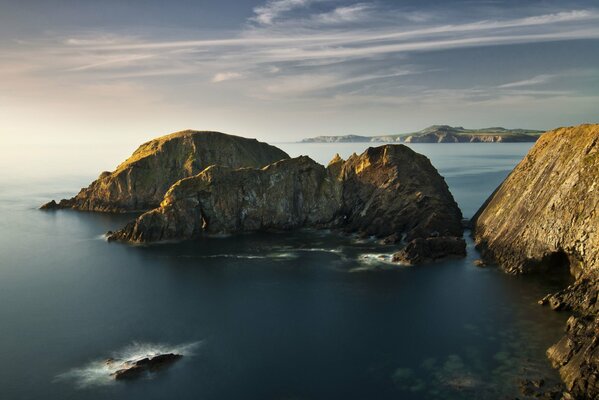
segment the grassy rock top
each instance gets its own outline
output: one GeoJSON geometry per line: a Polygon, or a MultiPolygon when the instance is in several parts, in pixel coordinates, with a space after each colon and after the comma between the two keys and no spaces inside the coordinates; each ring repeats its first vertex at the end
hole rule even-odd
{"type": "Polygon", "coordinates": [[[168,188],[180,179],[195,175],[207,167],[215,164],[233,167],[260,167],[289,157],[285,152],[275,147],[259,141],[217,132],[186,130],[157,138],[143,144],[126,160],[112,172],[103,172],[96,181],[92,182],[89,187],[82,189],[74,198],[42,206],[48,208],[72,208],[91,211],[107,211],[111,212],[144,211],[158,206],[168,188]]]}

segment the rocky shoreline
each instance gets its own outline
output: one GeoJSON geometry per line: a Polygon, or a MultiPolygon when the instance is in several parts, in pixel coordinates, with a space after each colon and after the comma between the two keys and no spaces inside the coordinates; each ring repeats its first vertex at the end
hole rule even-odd
{"type": "MultiPolygon", "coordinates": [[[[361,155],[353,154],[346,161],[337,156],[325,167],[305,156],[293,158],[275,147],[259,142],[215,132],[184,131],[153,140],[143,145],[113,172],[103,172],[99,178],[73,198],[45,204],[42,209],[71,208],[82,210],[121,212],[140,210],[148,211],[119,231],[108,233],[109,241],[137,243],[192,239],[204,234],[226,234],[269,230],[282,231],[304,228],[335,229],[365,237],[375,237],[385,244],[397,244],[399,248],[392,258],[394,262],[410,265],[427,263],[451,256],[463,257],[466,253],[461,213],[444,180],[427,158],[402,145],[386,145],[369,148],[361,155]]],[[[547,132],[481,207],[469,224],[483,260],[477,260],[478,266],[497,265],[509,274],[551,274],[566,270],[576,279],[572,285],[539,301],[555,310],[571,312],[563,338],[546,352],[563,379],[565,390],[543,388],[541,382],[525,381],[522,385],[523,395],[547,398],[580,399],[599,397],[599,125],[581,125],[547,132]]]]}

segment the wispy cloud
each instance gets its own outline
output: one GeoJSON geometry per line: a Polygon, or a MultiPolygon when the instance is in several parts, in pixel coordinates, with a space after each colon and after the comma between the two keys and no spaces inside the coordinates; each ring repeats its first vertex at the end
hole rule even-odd
{"type": "Polygon", "coordinates": [[[373,9],[372,5],[361,3],[350,5],[351,6],[340,6],[328,12],[317,14],[312,17],[314,21],[326,24],[336,24],[352,22],[361,20],[369,15],[369,11],[373,9]]]}
{"type": "MultiPolygon", "coordinates": [[[[375,94],[384,96],[389,93],[380,93],[380,82],[393,83],[393,90],[400,86],[404,91],[407,85],[400,82],[420,72],[431,71],[430,67],[406,66],[415,53],[442,51],[468,48],[585,39],[599,39],[599,9],[567,10],[491,20],[482,15],[479,19],[448,20],[430,10],[420,12],[382,7],[373,2],[360,2],[345,4],[330,0],[270,0],[254,9],[254,14],[237,32],[210,38],[188,36],[184,39],[158,41],[148,38],[99,33],[59,38],[53,43],[44,42],[34,53],[35,44],[22,43],[16,50],[0,55],[0,61],[13,57],[13,64],[29,65],[27,73],[54,74],[64,79],[77,79],[82,82],[114,79],[143,81],[152,84],[154,78],[162,76],[192,78],[195,85],[234,81],[238,92],[249,97],[290,98],[319,96],[333,98],[341,93],[375,94]]],[[[492,86],[494,90],[520,89],[552,82],[554,74],[539,73],[531,78],[492,86]]]]}
{"type": "Polygon", "coordinates": [[[515,88],[522,87],[531,86],[548,83],[555,78],[555,75],[543,74],[532,77],[528,79],[516,81],[500,85],[499,88],[515,88]]]}
{"type": "Polygon", "coordinates": [[[269,0],[263,5],[254,8],[255,15],[251,18],[251,20],[264,25],[269,25],[286,13],[295,9],[305,7],[310,4],[312,0],[269,0]]]}

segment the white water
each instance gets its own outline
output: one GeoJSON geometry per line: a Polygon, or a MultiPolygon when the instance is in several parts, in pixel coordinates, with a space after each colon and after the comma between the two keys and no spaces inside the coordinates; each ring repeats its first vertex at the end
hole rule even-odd
{"type": "Polygon", "coordinates": [[[57,376],[55,381],[70,381],[77,387],[82,389],[94,386],[103,386],[118,383],[112,376],[116,371],[123,368],[127,362],[132,363],[140,360],[144,358],[150,358],[162,354],[169,354],[167,353],[179,354],[185,357],[193,356],[202,342],[198,341],[176,345],[163,344],[157,343],[135,342],[119,350],[112,353],[108,356],[93,360],[81,367],[75,368],[57,376]]]}

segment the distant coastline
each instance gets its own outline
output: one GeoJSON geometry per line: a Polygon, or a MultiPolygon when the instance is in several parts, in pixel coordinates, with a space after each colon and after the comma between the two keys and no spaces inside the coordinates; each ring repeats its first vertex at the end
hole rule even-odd
{"type": "Polygon", "coordinates": [[[301,140],[300,143],[363,143],[367,142],[384,143],[493,143],[520,142],[535,142],[544,131],[539,130],[519,129],[508,129],[501,127],[494,127],[478,129],[468,129],[461,127],[453,127],[446,125],[434,125],[417,132],[401,134],[370,136],[350,135],[328,136],[318,136],[301,140]]]}

